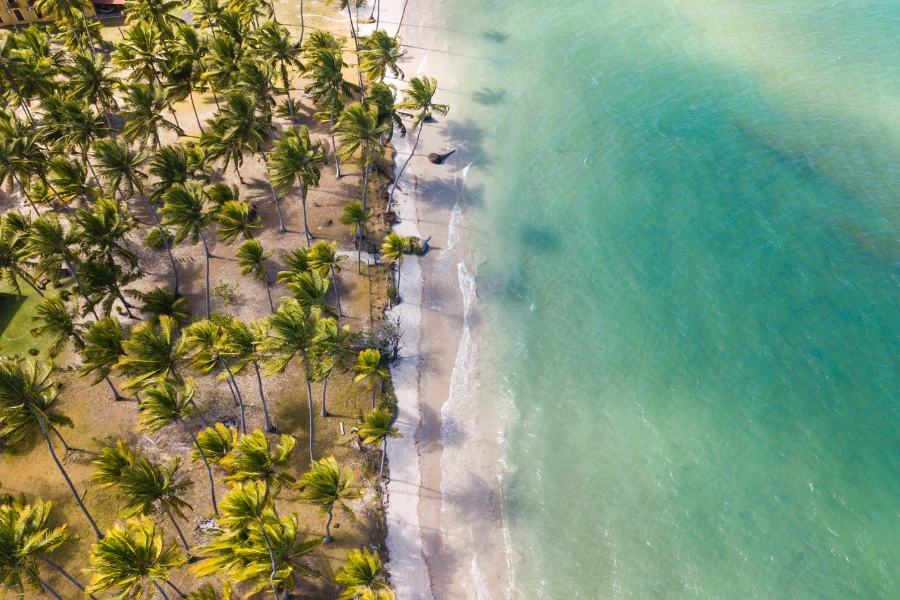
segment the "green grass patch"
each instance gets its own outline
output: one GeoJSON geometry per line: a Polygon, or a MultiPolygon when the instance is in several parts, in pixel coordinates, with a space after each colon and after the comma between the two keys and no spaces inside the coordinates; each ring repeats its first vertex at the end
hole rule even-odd
{"type": "MultiPolygon", "coordinates": [[[[42,353],[47,347],[47,340],[31,336],[29,332],[36,325],[32,318],[36,313],[36,308],[41,299],[38,293],[23,282],[21,288],[22,295],[18,295],[7,285],[0,287],[0,353],[4,356],[11,356],[26,357],[30,355],[29,350],[35,349],[42,353]]],[[[51,290],[49,285],[45,294],[55,295],[58,290],[51,290]]]]}

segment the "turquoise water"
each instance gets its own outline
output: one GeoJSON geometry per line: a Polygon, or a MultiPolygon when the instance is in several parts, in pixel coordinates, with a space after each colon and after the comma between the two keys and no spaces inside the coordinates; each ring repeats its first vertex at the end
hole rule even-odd
{"type": "Polygon", "coordinates": [[[491,333],[481,340],[480,367],[486,411],[512,402],[516,415],[505,424],[502,450],[509,468],[503,495],[514,565],[513,598],[612,598],[831,599],[900,597],[900,235],[900,4],[885,1],[739,0],[493,0],[456,0],[447,6],[450,49],[462,88],[448,94],[458,139],[466,139],[465,162],[472,161],[465,200],[481,311],[491,333]]]}

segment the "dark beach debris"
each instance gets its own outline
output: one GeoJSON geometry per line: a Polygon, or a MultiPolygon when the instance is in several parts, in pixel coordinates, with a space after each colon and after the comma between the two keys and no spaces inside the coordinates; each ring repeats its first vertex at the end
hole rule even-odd
{"type": "Polygon", "coordinates": [[[455,149],[445,154],[430,153],[428,156],[429,161],[434,164],[441,164],[444,160],[455,152],[455,149]]]}

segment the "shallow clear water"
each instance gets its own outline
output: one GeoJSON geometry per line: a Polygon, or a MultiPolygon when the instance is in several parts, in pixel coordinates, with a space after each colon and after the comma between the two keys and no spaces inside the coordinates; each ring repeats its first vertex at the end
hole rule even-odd
{"type": "Polygon", "coordinates": [[[724,599],[893,598],[900,596],[900,362],[900,237],[900,34],[900,4],[886,1],[740,0],[495,0],[446,3],[451,57],[461,88],[447,92],[456,133],[472,163],[467,182],[466,224],[470,226],[480,310],[487,324],[479,355],[483,402],[489,412],[512,403],[516,415],[505,424],[501,448],[508,468],[503,496],[513,552],[515,598],[720,598],[724,599]]]}

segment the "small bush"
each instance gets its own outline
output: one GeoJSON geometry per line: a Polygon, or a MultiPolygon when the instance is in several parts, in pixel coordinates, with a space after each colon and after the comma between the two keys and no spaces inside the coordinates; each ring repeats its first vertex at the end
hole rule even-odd
{"type": "Polygon", "coordinates": [[[27,350],[27,351],[29,355],[37,357],[40,353],[40,352],[37,348],[33,347],[32,347],[27,350]]]}
{"type": "MultiPolygon", "coordinates": [[[[161,234],[159,228],[153,227],[144,238],[144,246],[150,249],[157,250],[162,250],[166,247],[161,234]]],[[[166,235],[166,239],[171,244],[174,237],[168,230],[164,230],[166,235]]]]}
{"type": "Polygon", "coordinates": [[[234,299],[236,290],[238,286],[237,284],[230,284],[220,280],[220,283],[213,290],[215,295],[221,299],[227,308],[234,299]]]}
{"type": "Polygon", "coordinates": [[[59,292],[59,297],[62,301],[66,302],[70,300],[72,296],[72,292],[69,290],[64,289],[59,292]]]}

